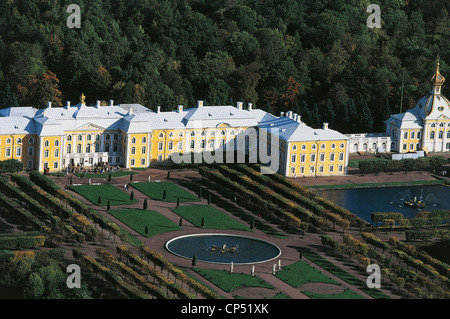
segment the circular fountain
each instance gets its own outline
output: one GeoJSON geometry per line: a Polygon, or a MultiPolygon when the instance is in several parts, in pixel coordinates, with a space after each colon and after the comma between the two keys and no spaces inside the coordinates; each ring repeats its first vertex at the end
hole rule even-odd
{"type": "Polygon", "coordinates": [[[268,261],[277,258],[281,253],[280,248],[274,244],[269,242],[251,237],[227,234],[219,234],[209,233],[207,234],[197,234],[182,236],[169,240],[165,245],[167,250],[173,254],[181,257],[191,259],[196,256],[197,260],[207,262],[228,264],[232,262],[235,264],[253,264],[268,261]]]}

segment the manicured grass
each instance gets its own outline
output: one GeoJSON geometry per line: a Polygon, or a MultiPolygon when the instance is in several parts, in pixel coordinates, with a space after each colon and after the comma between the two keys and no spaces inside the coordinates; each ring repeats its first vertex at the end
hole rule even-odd
{"type": "Polygon", "coordinates": [[[139,173],[128,171],[118,171],[116,172],[94,173],[74,173],[76,176],[86,178],[108,178],[108,177],[110,173],[112,178],[117,177],[125,176],[130,175],[134,175],[139,173]]]}
{"type": "Polygon", "coordinates": [[[96,205],[101,206],[106,206],[109,199],[111,206],[118,205],[128,205],[137,202],[137,199],[130,200],[130,196],[131,192],[126,192],[110,184],[103,184],[101,185],[86,185],[70,186],[70,189],[84,197],[91,202],[96,205]],[[99,195],[101,200],[99,204],[98,201],[99,195]]]}
{"type": "Polygon", "coordinates": [[[319,255],[312,252],[305,253],[305,257],[317,264],[334,275],[347,282],[352,285],[357,287],[374,298],[379,299],[390,299],[390,297],[386,295],[382,292],[378,290],[372,289],[367,288],[366,283],[357,278],[338,267],[334,264],[327,260],[323,258],[319,255]]]}
{"type": "Polygon", "coordinates": [[[300,261],[284,267],[276,273],[276,276],[293,287],[298,288],[304,284],[316,282],[323,283],[340,285],[339,283],[327,276],[322,273],[318,270],[303,261],[300,261]]]}
{"type": "Polygon", "coordinates": [[[200,201],[197,197],[186,191],[175,184],[171,182],[165,182],[148,182],[130,183],[129,185],[138,190],[147,196],[155,200],[159,200],[167,202],[177,202],[177,199],[180,198],[180,202],[185,202],[200,201]],[[164,191],[166,191],[166,199],[163,198],[164,191]]]}
{"type": "Polygon", "coordinates": [[[333,294],[322,294],[305,291],[301,291],[303,293],[312,299],[364,299],[364,298],[353,291],[349,289],[347,289],[341,293],[333,294]]]}
{"type": "Polygon", "coordinates": [[[201,228],[202,220],[204,218],[204,228],[215,229],[226,229],[241,230],[250,231],[249,226],[245,225],[234,219],[230,217],[224,213],[211,206],[201,205],[188,205],[186,206],[181,206],[177,208],[173,209],[173,211],[196,226],[201,228]]]}
{"type": "Polygon", "coordinates": [[[131,209],[114,209],[107,212],[143,236],[150,237],[159,234],[172,231],[180,230],[179,226],[164,216],[156,212],[151,210],[131,209]],[[148,235],[145,234],[145,226],[147,226],[149,231],[148,235]]]}
{"type": "Polygon", "coordinates": [[[198,268],[193,268],[196,272],[226,292],[230,292],[234,289],[241,287],[261,287],[265,288],[274,289],[270,284],[258,277],[245,274],[237,273],[231,273],[227,271],[223,270],[206,269],[198,268]]]}

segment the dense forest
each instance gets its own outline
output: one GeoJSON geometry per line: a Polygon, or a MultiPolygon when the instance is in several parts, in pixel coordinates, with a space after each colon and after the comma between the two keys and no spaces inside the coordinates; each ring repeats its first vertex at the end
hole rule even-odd
{"type": "MultiPolygon", "coordinates": [[[[78,103],[81,92],[86,95],[88,104],[112,99],[117,103],[139,103],[153,109],[159,104],[163,110],[175,110],[177,103],[193,107],[197,99],[205,100],[206,105],[234,104],[238,101],[251,102],[258,107],[278,115],[280,111],[295,110],[309,126],[320,127],[323,120],[329,122],[330,127],[347,133],[354,132],[383,131],[384,121],[389,115],[412,107],[430,88],[430,80],[439,54],[441,72],[450,79],[450,0],[164,0],[1,0],[0,5],[0,108],[17,105],[43,107],[50,101],[55,105],[64,105],[66,100],[78,103]],[[365,10],[373,2],[381,7],[381,28],[367,28],[366,21],[370,14],[365,10]],[[70,15],[66,7],[75,2],[81,8],[81,28],[69,28],[66,23],[70,15]]],[[[450,97],[448,86],[443,93],[450,97]]]]}

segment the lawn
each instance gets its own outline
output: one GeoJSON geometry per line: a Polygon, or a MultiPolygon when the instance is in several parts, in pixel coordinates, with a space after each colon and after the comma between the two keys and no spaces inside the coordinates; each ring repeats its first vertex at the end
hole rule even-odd
{"type": "Polygon", "coordinates": [[[322,294],[305,291],[301,291],[303,293],[312,299],[364,299],[364,298],[348,288],[341,293],[333,294],[322,294]]]}
{"type": "Polygon", "coordinates": [[[96,205],[101,206],[106,206],[109,199],[111,206],[118,205],[128,205],[137,202],[137,199],[130,200],[130,192],[126,192],[110,184],[104,184],[100,185],[84,185],[70,186],[70,189],[84,197],[91,202],[96,205]],[[101,200],[98,204],[99,195],[101,200]]]}
{"type": "Polygon", "coordinates": [[[180,202],[185,202],[200,201],[197,197],[186,191],[175,184],[171,182],[141,182],[137,183],[130,183],[129,185],[138,190],[147,196],[155,200],[159,200],[167,202],[177,202],[178,198],[180,198],[180,202]],[[164,198],[164,191],[166,191],[166,198],[164,198]]]}
{"type": "Polygon", "coordinates": [[[303,261],[299,261],[292,264],[284,267],[276,273],[276,276],[293,287],[297,288],[307,283],[312,283],[316,282],[323,283],[341,285],[336,281],[322,273],[318,270],[311,266],[307,263],[303,261]]]}
{"type": "Polygon", "coordinates": [[[133,209],[114,209],[107,212],[143,236],[150,237],[159,234],[172,231],[180,230],[179,226],[164,216],[156,212],[151,210],[133,209]],[[145,226],[149,227],[148,228],[148,235],[145,234],[145,226]]]}
{"type": "Polygon", "coordinates": [[[211,206],[203,205],[189,205],[185,206],[181,206],[177,208],[173,209],[174,212],[198,227],[202,227],[202,221],[204,218],[204,224],[203,228],[216,229],[226,229],[241,230],[250,231],[249,226],[245,225],[215,208],[211,206]]]}
{"type": "Polygon", "coordinates": [[[258,277],[240,273],[231,273],[227,271],[223,270],[205,269],[198,268],[194,268],[195,271],[206,279],[210,281],[215,285],[227,292],[230,292],[234,289],[241,287],[261,287],[265,288],[274,289],[270,284],[258,277]]]}
{"type": "Polygon", "coordinates": [[[386,295],[382,292],[376,289],[371,289],[367,287],[366,283],[345,271],[324,258],[317,254],[312,252],[305,253],[305,257],[341,279],[357,287],[361,290],[370,295],[376,299],[389,299],[390,297],[386,295]]]}

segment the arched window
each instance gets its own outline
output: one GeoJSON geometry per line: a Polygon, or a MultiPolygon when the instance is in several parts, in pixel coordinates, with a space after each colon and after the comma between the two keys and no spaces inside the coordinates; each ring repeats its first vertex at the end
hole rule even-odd
{"type": "Polygon", "coordinates": [[[17,138],[17,144],[21,144],[22,142],[22,138],[18,137],[20,138],[17,138]]]}
{"type": "Polygon", "coordinates": [[[164,133],[160,132],[162,133],[159,133],[159,138],[164,138],[164,133]]]}
{"type": "Polygon", "coordinates": [[[297,150],[297,146],[295,145],[293,145],[292,150],[295,151],[297,150]]]}
{"type": "Polygon", "coordinates": [[[110,143],[105,143],[105,150],[103,151],[108,152],[110,151],[110,143]]]}
{"type": "Polygon", "coordinates": [[[435,133],[436,132],[432,131],[430,133],[430,139],[434,139],[435,135],[435,133]]]}
{"type": "Polygon", "coordinates": [[[91,151],[91,144],[88,143],[86,146],[86,153],[90,153],[91,151]]]}
{"type": "Polygon", "coordinates": [[[72,151],[72,147],[71,144],[68,144],[67,147],[67,152],[69,155],[72,151]]]}
{"type": "Polygon", "coordinates": [[[131,154],[134,155],[136,154],[136,149],[137,148],[133,147],[131,149],[131,154]]]}
{"type": "Polygon", "coordinates": [[[68,135],[67,137],[67,141],[72,141],[72,135],[68,135]]]}
{"type": "Polygon", "coordinates": [[[81,144],[77,144],[77,153],[81,153],[82,151],[82,145],[81,144]]]}
{"type": "Polygon", "coordinates": [[[213,139],[211,140],[210,140],[209,144],[210,148],[214,149],[215,147],[215,140],[213,139]]]}
{"type": "Polygon", "coordinates": [[[59,140],[55,140],[54,142],[54,146],[57,147],[59,147],[59,140]]]}
{"type": "MultiPolygon", "coordinates": [[[[47,140],[45,140],[44,145],[45,147],[49,147],[49,141],[47,140]]],[[[8,145],[10,142],[8,144],[8,140],[7,143],[8,145]]]]}
{"type": "Polygon", "coordinates": [[[190,143],[190,148],[193,149],[195,148],[195,142],[193,139],[190,143]]]}
{"type": "Polygon", "coordinates": [[[441,139],[443,138],[443,131],[439,131],[438,138],[441,139]]]}
{"type": "Polygon", "coordinates": [[[134,136],[131,140],[131,144],[135,144],[136,143],[136,139],[134,136]]]}
{"type": "Polygon", "coordinates": [[[200,143],[200,148],[203,148],[201,149],[205,148],[205,140],[201,140],[200,143]]]}
{"type": "Polygon", "coordinates": [[[95,152],[100,152],[100,143],[95,143],[95,152]]]}
{"type": "Polygon", "coordinates": [[[146,146],[142,146],[141,151],[142,154],[146,154],[146,146]]]}
{"type": "Polygon", "coordinates": [[[142,137],[142,142],[143,144],[147,142],[147,141],[146,137],[142,137]]]}
{"type": "Polygon", "coordinates": [[[79,135],[78,135],[77,139],[78,141],[82,141],[83,138],[81,134],[79,135]]]}

